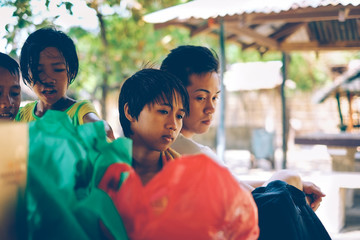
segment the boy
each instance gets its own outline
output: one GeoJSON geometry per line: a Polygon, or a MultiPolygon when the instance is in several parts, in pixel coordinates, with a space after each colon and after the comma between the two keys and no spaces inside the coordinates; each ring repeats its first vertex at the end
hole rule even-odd
{"type": "Polygon", "coordinates": [[[183,119],[189,108],[187,91],[176,77],[169,73],[160,70],[152,69],[144,69],[139,71],[124,82],[119,97],[119,118],[125,136],[133,140],[133,160],[132,165],[135,171],[140,177],[143,185],[149,182],[162,168],[167,162],[179,156],[177,153],[169,148],[178,135],[182,127],[183,119]]]}
{"type": "Polygon", "coordinates": [[[13,120],[18,112],[20,104],[21,98],[21,92],[19,78],[19,66],[17,62],[9,56],[3,53],[0,53],[0,120],[13,120]]]}
{"type": "MultiPolygon", "coordinates": [[[[219,65],[216,53],[211,52],[208,48],[197,46],[180,46],[172,50],[163,61],[160,69],[167,71],[175,75],[187,89],[189,96],[190,112],[184,119],[183,127],[181,133],[172,146],[175,150],[181,154],[188,154],[205,153],[223,166],[224,164],[219,161],[215,153],[208,147],[200,144],[191,139],[192,135],[206,133],[209,128],[215,112],[218,96],[220,92],[220,81],[218,75],[218,69],[219,65]]],[[[288,170],[284,170],[276,173],[266,182],[253,182],[248,184],[240,183],[250,191],[254,190],[254,187],[264,186],[268,183],[274,180],[282,180],[296,187],[311,196],[311,206],[314,211],[318,208],[322,199],[325,195],[321,192],[319,188],[312,183],[308,182],[303,182],[298,174],[288,170]]]]}

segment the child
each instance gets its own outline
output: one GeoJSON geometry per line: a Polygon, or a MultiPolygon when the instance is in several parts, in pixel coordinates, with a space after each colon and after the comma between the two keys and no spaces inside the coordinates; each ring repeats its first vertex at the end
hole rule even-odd
{"type": "Polygon", "coordinates": [[[132,165],[136,173],[140,176],[141,180],[144,185],[150,181],[162,168],[168,161],[179,156],[176,152],[170,149],[170,145],[174,142],[182,127],[183,118],[188,111],[188,98],[187,91],[177,79],[172,75],[164,71],[153,69],[144,69],[139,71],[125,81],[121,89],[119,97],[119,118],[125,136],[133,140],[133,160],[132,165]]]}
{"type": "MultiPolygon", "coordinates": [[[[223,165],[212,150],[208,147],[200,144],[190,138],[196,134],[201,134],[207,132],[209,128],[215,112],[218,98],[220,91],[220,81],[218,75],[218,69],[219,65],[217,55],[205,47],[197,46],[180,46],[171,51],[163,61],[160,68],[173,74],[183,83],[187,90],[189,95],[190,112],[184,119],[183,127],[181,133],[172,146],[175,150],[181,154],[189,154],[204,153],[223,165]]],[[[248,183],[252,186],[240,182],[251,191],[256,187],[262,186],[274,180],[282,180],[302,190],[307,194],[312,196],[311,207],[315,210],[319,207],[321,200],[324,195],[317,186],[309,182],[303,182],[297,174],[288,170],[276,172],[266,183],[260,181],[248,183]]]]}
{"type": "MultiPolygon", "coordinates": [[[[75,46],[72,40],[64,33],[51,28],[42,28],[29,35],[21,50],[20,61],[20,66],[23,78],[25,84],[32,88],[39,100],[28,104],[21,108],[16,118],[17,121],[29,122],[41,118],[49,109],[66,112],[71,119],[74,125],[79,125],[89,122],[101,121],[93,105],[88,101],[77,101],[67,96],[67,90],[69,86],[75,79],[78,72],[79,64],[75,46]]],[[[115,139],[111,128],[106,122],[105,125],[107,136],[111,139],[115,139]]]]}
{"type": "Polygon", "coordinates": [[[19,66],[17,62],[9,56],[3,53],[0,53],[0,120],[13,120],[18,112],[20,104],[21,98],[21,92],[19,78],[19,66]]]}

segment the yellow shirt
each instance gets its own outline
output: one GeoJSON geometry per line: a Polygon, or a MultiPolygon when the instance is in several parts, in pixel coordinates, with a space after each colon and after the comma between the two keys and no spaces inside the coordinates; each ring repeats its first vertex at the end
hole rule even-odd
{"type": "MultiPolygon", "coordinates": [[[[98,115],[92,103],[91,103],[87,100],[81,100],[83,101],[78,101],[64,111],[70,118],[74,126],[81,125],[84,123],[83,120],[84,115],[88,113],[94,113],[98,115]]],[[[37,102],[37,101],[29,103],[23,107],[20,108],[18,113],[15,119],[15,121],[24,122],[29,122],[34,121],[40,119],[40,117],[36,116],[35,113],[35,109],[37,102]]]]}

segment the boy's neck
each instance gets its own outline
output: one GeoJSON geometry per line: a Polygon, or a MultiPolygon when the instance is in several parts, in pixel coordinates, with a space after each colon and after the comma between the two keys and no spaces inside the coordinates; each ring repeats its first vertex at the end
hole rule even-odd
{"type": "Polygon", "coordinates": [[[135,171],[140,177],[144,185],[149,181],[150,181],[155,174],[159,172],[162,168],[161,152],[146,149],[143,147],[134,145],[133,146],[133,161],[132,165],[135,171]]]}

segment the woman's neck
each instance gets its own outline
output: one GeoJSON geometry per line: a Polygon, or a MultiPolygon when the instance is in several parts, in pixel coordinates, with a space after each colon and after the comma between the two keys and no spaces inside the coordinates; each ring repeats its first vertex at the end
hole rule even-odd
{"type": "Polygon", "coordinates": [[[192,138],[195,134],[195,133],[188,131],[187,130],[183,128],[181,131],[181,133],[184,137],[188,138],[192,138]]]}

